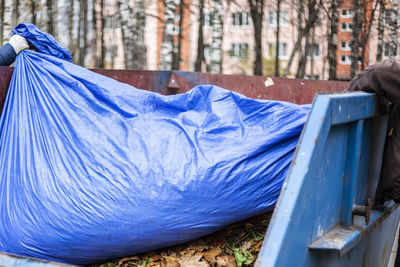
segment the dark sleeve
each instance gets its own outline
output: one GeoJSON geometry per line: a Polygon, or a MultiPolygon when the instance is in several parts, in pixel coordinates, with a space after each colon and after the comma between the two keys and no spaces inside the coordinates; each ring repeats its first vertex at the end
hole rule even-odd
{"type": "Polygon", "coordinates": [[[12,64],[14,62],[17,55],[13,47],[8,43],[0,47],[0,66],[8,66],[12,64]]]}
{"type": "Polygon", "coordinates": [[[393,62],[387,61],[375,64],[368,67],[358,74],[349,84],[347,91],[363,91],[371,93],[375,93],[379,96],[383,96],[391,102],[396,103],[400,103],[400,64],[393,62]]]}

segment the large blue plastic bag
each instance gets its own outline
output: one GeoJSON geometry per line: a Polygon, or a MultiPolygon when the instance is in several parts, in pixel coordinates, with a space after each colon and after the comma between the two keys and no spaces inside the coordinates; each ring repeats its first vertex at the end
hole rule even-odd
{"type": "MultiPolygon", "coordinates": [[[[59,58],[43,53],[55,54],[42,49],[44,53],[26,50],[18,55],[0,123],[0,251],[75,264],[87,264],[185,242],[218,230],[231,223],[272,209],[276,202],[295,150],[309,107],[282,102],[251,99],[215,86],[199,86],[184,94],[168,96],[141,90],[97,74],[59,58]]],[[[16,31],[33,42],[43,34],[30,25],[19,25],[16,31]]],[[[41,45],[55,47],[53,38],[48,44],[42,40],[41,45]]]]}

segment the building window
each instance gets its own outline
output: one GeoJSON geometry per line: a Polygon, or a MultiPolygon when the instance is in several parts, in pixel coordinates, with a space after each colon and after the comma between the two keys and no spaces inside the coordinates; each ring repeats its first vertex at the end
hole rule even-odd
{"type": "Polygon", "coordinates": [[[316,58],[320,58],[321,54],[321,47],[320,43],[315,43],[312,45],[310,45],[307,47],[306,54],[307,57],[311,57],[311,51],[312,49],[313,57],[316,58]]]}
{"type": "Polygon", "coordinates": [[[341,43],[340,50],[343,51],[351,51],[351,42],[349,41],[341,41],[341,43]]]}
{"type": "Polygon", "coordinates": [[[352,30],[352,25],[353,27],[352,23],[344,22],[346,23],[341,23],[341,31],[344,32],[351,32],[352,30]]]}
{"type": "MultiPolygon", "coordinates": [[[[279,43],[279,59],[284,60],[288,58],[287,47],[287,43],[279,43]]],[[[276,44],[274,43],[268,43],[267,46],[267,50],[268,48],[267,54],[268,58],[275,58],[276,48],[276,44]]]]}
{"type": "MultiPolygon", "coordinates": [[[[272,27],[276,27],[277,25],[277,12],[275,11],[268,11],[268,15],[267,22],[268,26],[272,27]]],[[[280,11],[280,18],[279,23],[280,21],[280,27],[283,27],[288,26],[289,22],[289,12],[284,10],[282,11],[280,11]]]]}
{"type": "Polygon", "coordinates": [[[345,65],[349,65],[351,64],[351,60],[349,56],[347,55],[341,55],[340,58],[340,64],[345,65]]]}
{"type": "Polygon", "coordinates": [[[341,18],[352,18],[354,15],[354,11],[352,10],[347,9],[343,9],[342,11],[341,9],[340,16],[341,14],[341,18]]]}
{"type": "Polygon", "coordinates": [[[212,14],[208,13],[207,13],[203,15],[203,21],[202,19],[203,26],[208,27],[212,27],[212,14]]]}
{"type": "Polygon", "coordinates": [[[232,43],[231,56],[234,59],[248,59],[248,50],[249,48],[247,43],[234,43],[233,45],[232,43]]]}
{"type": "Polygon", "coordinates": [[[248,26],[249,24],[249,13],[247,12],[239,12],[235,13],[232,13],[232,25],[235,26],[248,26]]]}
{"type": "MultiPolygon", "coordinates": [[[[385,42],[383,45],[383,51],[382,55],[384,59],[388,59],[389,58],[390,46],[390,42],[385,42]]],[[[395,57],[399,56],[398,55],[398,48],[396,43],[395,45],[395,57]]]]}

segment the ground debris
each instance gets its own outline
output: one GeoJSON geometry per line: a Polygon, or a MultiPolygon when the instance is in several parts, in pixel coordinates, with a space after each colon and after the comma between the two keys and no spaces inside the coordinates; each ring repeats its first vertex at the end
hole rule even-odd
{"type": "Polygon", "coordinates": [[[144,266],[149,267],[230,267],[253,266],[260,250],[265,233],[272,215],[272,211],[268,213],[262,214],[241,222],[233,224],[215,233],[185,244],[145,253],[114,260],[97,265],[91,267],[115,267],[119,266],[124,267],[144,266]]]}

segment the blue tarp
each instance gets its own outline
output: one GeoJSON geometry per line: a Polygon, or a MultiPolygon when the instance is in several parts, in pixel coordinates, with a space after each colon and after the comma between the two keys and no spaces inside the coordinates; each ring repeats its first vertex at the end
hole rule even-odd
{"type": "Polygon", "coordinates": [[[52,37],[37,30],[33,25],[21,24],[13,32],[26,37],[39,51],[25,50],[18,55],[0,123],[0,251],[75,264],[87,264],[185,242],[216,231],[229,224],[272,209],[275,205],[310,107],[275,101],[249,99],[239,94],[211,85],[197,86],[185,94],[166,96],[138,89],[92,72],[71,63],[68,51],[58,45],[52,37]]]}

